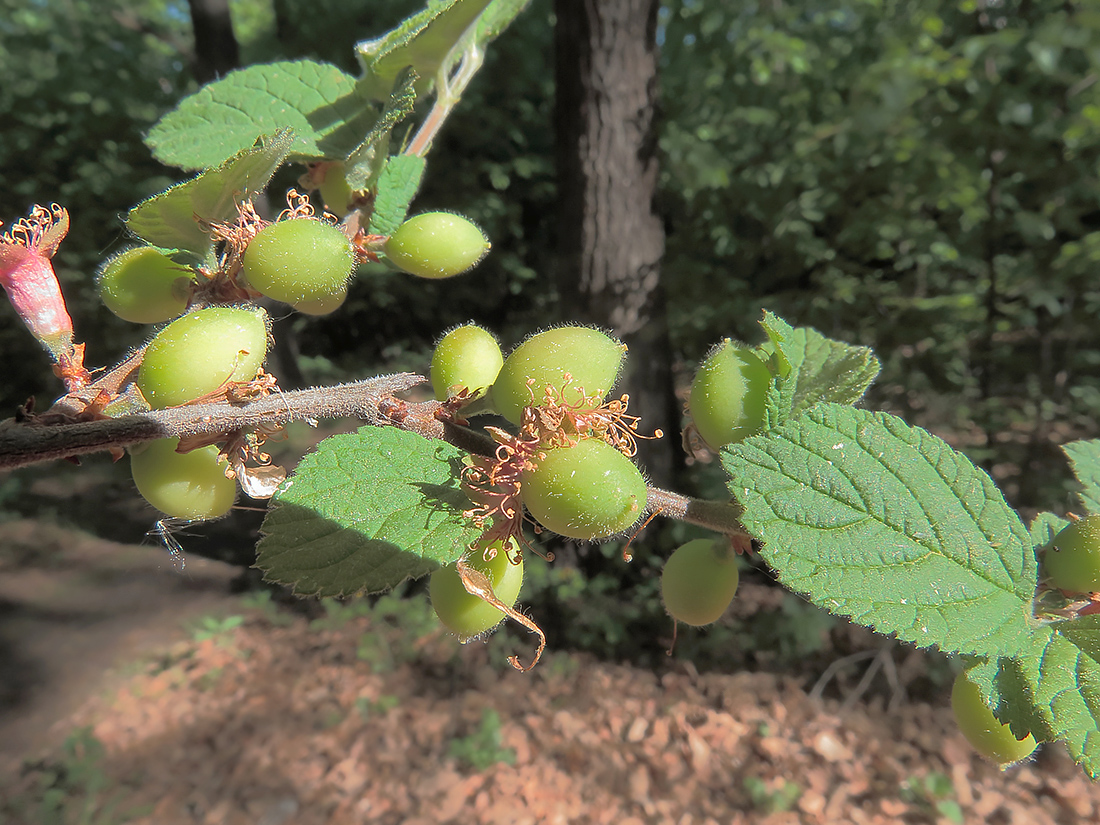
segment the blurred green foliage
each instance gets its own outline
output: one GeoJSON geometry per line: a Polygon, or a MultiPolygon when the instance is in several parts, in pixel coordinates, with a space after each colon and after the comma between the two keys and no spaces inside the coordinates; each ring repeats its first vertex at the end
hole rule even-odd
{"type": "Polygon", "coordinates": [[[0,799],[0,822],[16,822],[28,825],[112,825],[131,821],[150,814],[152,806],[124,806],[128,788],[112,781],[104,771],[105,749],[89,727],[76,730],[67,737],[56,758],[49,761],[28,762],[24,767],[24,776],[32,777],[34,781],[8,799],[0,799]]]}
{"type": "Polygon", "coordinates": [[[952,436],[975,458],[1000,471],[1018,505],[1045,503],[1028,472],[1051,457],[1049,441],[1096,434],[1095,413],[1100,401],[1097,264],[1100,260],[1100,11],[1085,3],[1014,2],[985,6],[969,0],[910,4],[878,0],[736,5],[680,0],[662,11],[662,76],[667,120],[662,134],[664,210],[670,227],[664,270],[672,300],[672,332],[687,358],[698,359],[721,333],[757,338],[753,325],[762,306],[829,335],[874,347],[885,365],[872,402],[952,436]]]}
{"type": "MultiPolygon", "coordinates": [[[[185,4],[153,0],[69,0],[53,3],[0,0],[0,121],[4,125],[0,142],[0,218],[7,226],[26,214],[32,204],[58,202],[69,209],[73,224],[55,262],[79,335],[93,340],[88,352],[93,364],[109,361],[140,340],[144,332],[109,316],[96,299],[93,275],[101,258],[126,244],[119,216],[139,200],[161,190],[174,180],[172,172],[155,163],[142,143],[143,132],[192,88],[183,51],[189,47],[190,23],[185,4]]],[[[45,354],[25,330],[6,300],[0,307],[0,349],[5,355],[4,381],[0,396],[5,416],[32,393],[42,402],[61,392],[45,354]]]]}
{"type": "Polygon", "coordinates": [[[448,746],[448,755],[460,764],[478,772],[484,772],[494,764],[501,763],[509,765],[514,764],[516,757],[514,750],[503,746],[501,732],[502,726],[499,713],[491,707],[483,708],[480,726],[467,735],[453,739],[448,746]]]}

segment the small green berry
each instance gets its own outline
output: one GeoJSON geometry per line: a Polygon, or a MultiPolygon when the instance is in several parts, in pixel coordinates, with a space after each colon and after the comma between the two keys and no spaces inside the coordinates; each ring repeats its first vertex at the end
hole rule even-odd
{"type": "Polygon", "coordinates": [[[441,279],[456,276],[475,266],[487,253],[490,247],[488,240],[477,225],[462,216],[444,212],[432,212],[418,215],[405,221],[386,241],[383,250],[390,263],[402,270],[422,278],[441,279]]]}

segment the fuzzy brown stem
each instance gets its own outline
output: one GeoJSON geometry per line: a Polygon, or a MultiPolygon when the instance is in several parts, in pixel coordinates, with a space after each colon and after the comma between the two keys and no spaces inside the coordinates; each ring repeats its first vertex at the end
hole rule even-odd
{"type": "Polygon", "coordinates": [[[732,501],[725,502],[696,499],[652,486],[648,488],[647,507],[649,512],[703,527],[727,536],[750,537],[739,519],[744,509],[736,502],[732,501]]]}
{"type": "Polygon", "coordinates": [[[0,424],[0,469],[9,469],[128,446],[161,438],[220,434],[266,426],[279,426],[292,421],[344,418],[360,418],[371,424],[386,424],[417,432],[425,437],[447,439],[450,428],[434,416],[439,402],[408,403],[394,398],[393,394],[423,383],[425,379],[416,374],[400,373],[353,383],[274,394],[242,404],[220,403],[187,405],[168,409],[85,422],[49,424],[33,417],[25,421],[10,419],[0,424]]]}
{"type": "MultiPolygon", "coordinates": [[[[143,413],[76,423],[48,423],[64,405],[54,405],[47,417],[0,421],[0,471],[131,446],[161,438],[227,434],[262,427],[280,426],[291,422],[357,417],[368,424],[394,426],[433,439],[444,440],[467,452],[492,456],[498,444],[486,435],[454,423],[438,401],[406,402],[393,395],[425,382],[422,375],[399,373],[341,385],[276,393],[243,404],[221,403],[196,404],[143,413]]],[[[736,503],[695,499],[655,487],[648,487],[647,511],[700,526],[731,536],[748,536],[738,520],[742,510],[736,503]]]]}

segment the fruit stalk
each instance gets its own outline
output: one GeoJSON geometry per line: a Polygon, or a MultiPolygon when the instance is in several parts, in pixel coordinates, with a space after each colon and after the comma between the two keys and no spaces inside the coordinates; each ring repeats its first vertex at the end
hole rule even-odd
{"type": "Polygon", "coordinates": [[[651,513],[659,513],[665,517],[703,527],[724,535],[749,539],[749,535],[739,520],[744,509],[735,501],[726,502],[697,499],[651,486],[648,488],[647,511],[651,513]]]}

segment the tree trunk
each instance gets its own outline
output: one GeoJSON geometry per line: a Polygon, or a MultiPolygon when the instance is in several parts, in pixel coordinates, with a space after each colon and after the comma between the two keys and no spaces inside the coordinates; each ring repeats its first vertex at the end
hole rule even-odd
{"type": "Polygon", "coordinates": [[[193,73],[201,85],[223,76],[239,66],[239,48],[233,29],[228,0],[188,0],[192,22],[195,44],[193,73]]]}
{"type": "Polygon", "coordinates": [[[619,386],[631,396],[630,412],[641,417],[641,431],[664,430],[663,440],[639,443],[639,459],[657,484],[669,484],[683,463],[679,446],[680,409],[674,397],[667,317],[658,266],[664,249],[664,231],[653,204],[657,180],[656,137],[657,92],[656,0],[555,0],[556,114],[559,181],[560,283],[564,310],[572,316],[610,329],[630,346],[627,370],[619,386]]]}

